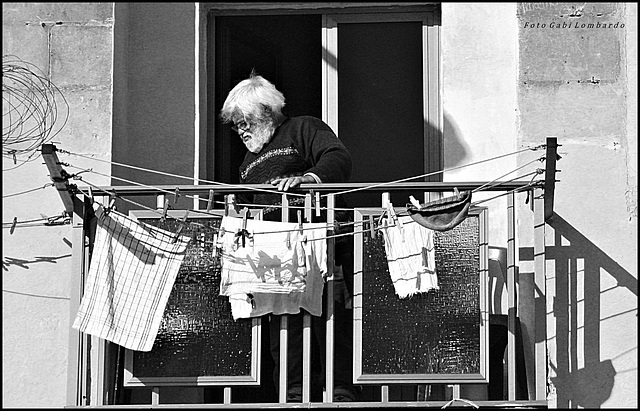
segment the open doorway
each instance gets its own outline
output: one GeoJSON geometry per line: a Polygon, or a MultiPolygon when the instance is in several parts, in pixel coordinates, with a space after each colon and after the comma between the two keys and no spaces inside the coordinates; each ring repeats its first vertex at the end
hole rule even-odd
{"type": "MultiPolygon", "coordinates": [[[[256,14],[238,15],[237,9],[233,15],[209,13],[209,64],[216,68],[209,73],[209,133],[207,153],[207,179],[228,183],[238,183],[238,170],[246,149],[229,127],[221,124],[217,116],[230,89],[254,69],[277,86],[287,100],[286,115],[311,115],[321,118],[330,125],[351,152],[354,164],[351,182],[390,182],[422,175],[428,172],[441,169],[441,131],[437,60],[434,66],[432,51],[428,64],[425,52],[430,44],[426,37],[427,19],[424,14],[408,13],[333,13],[329,10],[315,14],[256,14]]],[[[346,196],[350,206],[380,206],[380,196],[361,191],[346,196]]],[[[408,197],[407,193],[395,193],[390,196],[395,205],[404,205],[408,197]]],[[[439,181],[441,176],[437,175],[427,180],[439,181]]]]}
{"type": "MultiPolygon", "coordinates": [[[[272,83],[285,95],[286,103],[284,111],[285,115],[311,115],[321,118],[322,90],[320,33],[322,20],[320,15],[255,15],[251,16],[216,16],[211,25],[215,26],[215,82],[209,90],[215,90],[214,112],[218,114],[229,91],[240,81],[247,78],[253,69],[272,83]]],[[[231,131],[229,125],[223,125],[215,118],[215,137],[214,150],[207,150],[213,155],[214,171],[213,180],[228,183],[235,183],[239,182],[238,169],[247,150],[236,134],[231,131]]]]}

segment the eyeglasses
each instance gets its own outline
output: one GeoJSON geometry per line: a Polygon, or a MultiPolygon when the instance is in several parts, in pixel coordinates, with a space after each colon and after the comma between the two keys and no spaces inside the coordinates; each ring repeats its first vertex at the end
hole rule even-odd
{"type": "Polygon", "coordinates": [[[239,134],[244,133],[250,131],[251,126],[246,123],[245,121],[240,121],[242,122],[236,123],[232,126],[231,125],[231,130],[239,134]]]}

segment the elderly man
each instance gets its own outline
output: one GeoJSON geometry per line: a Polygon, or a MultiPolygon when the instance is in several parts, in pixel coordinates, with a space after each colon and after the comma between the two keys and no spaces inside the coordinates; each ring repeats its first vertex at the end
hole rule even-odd
{"type": "MultiPolygon", "coordinates": [[[[281,112],[285,104],[285,97],[272,83],[252,72],[249,78],[238,83],[230,92],[220,113],[221,120],[225,123],[233,123],[232,129],[239,135],[248,150],[239,171],[241,183],[258,184],[269,183],[277,187],[279,191],[286,191],[303,183],[320,183],[347,182],[351,175],[352,161],[348,151],[329,126],[320,119],[310,116],[288,117],[281,112]]],[[[289,316],[289,338],[287,398],[291,402],[301,402],[302,364],[302,316],[305,311],[312,314],[312,328],[317,341],[311,345],[320,348],[320,356],[324,358],[324,340],[325,324],[321,309],[324,293],[307,303],[291,295],[271,295],[289,316]]],[[[334,401],[355,401],[358,390],[352,384],[352,310],[344,298],[335,303],[336,336],[335,345],[334,401]]],[[[352,292],[353,273],[352,236],[343,236],[336,239],[335,264],[338,273],[343,274],[344,280],[336,282],[338,289],[346,289],[352,292]]],[[[264,220],[280,219],[281,195],[261,192],[246,200],[258,206],[264,206],[264,220]]],[[[274,380],[277,388],[279,381],[279,339],[280,315],[270,314],[270,350],[276,365],[274,371],[274,380]]],[[[349,213],[336,211],[336,220],[343,221],[349,218],[349,213]]],[[[301,204],[304,199],[299,198],[292,200],[292,205],[301,204]]],[[[336,205],[343,206],[344,202],[339,198],[336,205]]],[[[335,292],[338,297],[344,296],[344,292],[335,292]]]]}

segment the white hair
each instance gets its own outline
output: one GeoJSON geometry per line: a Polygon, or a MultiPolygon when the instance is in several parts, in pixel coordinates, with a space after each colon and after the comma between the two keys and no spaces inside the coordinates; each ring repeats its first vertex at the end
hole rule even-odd
{"type": "Polygon", "coordinates": [[[285,99],[283,94],[270,82],[252,71],[250,77],[238,83],[229,93],[223,105],[220,116],[223,122],[227,123],[231,121],[236,121],[240,119],[247,121],[272,122],[277,115],[281,115],[281,111],[285,104],[285,99]]]}

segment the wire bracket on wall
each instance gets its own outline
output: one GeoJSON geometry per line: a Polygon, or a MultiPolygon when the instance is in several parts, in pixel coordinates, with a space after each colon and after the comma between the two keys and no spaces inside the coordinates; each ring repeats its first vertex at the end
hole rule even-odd
{"type": "Polygon", "coordinates": [[[555,183],[556,183],[556,171],[557,173],[556,164],[557,160],[561,159],[557,152],[558,145],[556,137],[547,137],[546,150],[545,174],[544,187],[544,218],[546,222],[550,221],[553,215],[555,183]]]}
{"type": "Polygon", "coordinates": [[[53,182],[55,187],[58,191],[65,208],[65,211],[70,214],[74,212],[74,201],[73,194],[76,190],[76,186],[74,184],[70,184],[68,180],[72,177],[67,171],[63,169],[60,161],[56,153],[57,149],[55,145],[51,144],[43,144],[41,151],[43,158],[48,169],[50,177],[53,182]]]}

